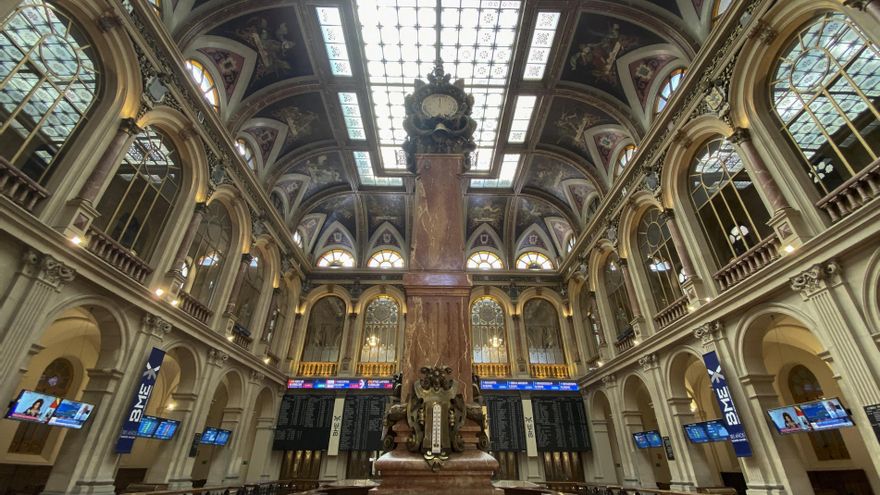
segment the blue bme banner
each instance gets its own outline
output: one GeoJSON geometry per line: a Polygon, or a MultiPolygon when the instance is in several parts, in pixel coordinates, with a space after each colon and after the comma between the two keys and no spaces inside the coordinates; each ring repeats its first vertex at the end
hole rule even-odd
{"type": "Polygon", "coordinates": [[[752,451],[746,433],[734,404],[732,395],[729,388],[718,357],[717,352],[713,351],[703,355],[704,361],[707,368],[714,394],[717,401],[724,421],[730,435],[730,440],[737,457],[752,457],[752,451]]]}
{"type": "Polygon", "coordinates": [[[165,351],[154,347],[151,352],[147,361],[140,381],[136,390],[130,407],[126,414],[116,446],[116,453],[131,453],[139,424],[145,413],[147,404],[153,391],[161,365],[164,359],[165,351]]]}

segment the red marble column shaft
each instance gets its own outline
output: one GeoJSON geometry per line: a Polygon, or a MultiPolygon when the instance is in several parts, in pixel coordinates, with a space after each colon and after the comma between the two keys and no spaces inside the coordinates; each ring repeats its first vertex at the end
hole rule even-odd
{"type": "Polygon", "coordinates": [[[626,259],[620,259],[620,266],[624,280],[626,293],[633,313],[634,317],[638,318],[642,316],[641,309],[636,295],[634,286],[626,259]]]}
{"type": "Polygon", "coordinates": [[[207,207],[205,203],[197,203],[195,207],[194,212],[189,225],[179,246],[171,268],[172,271],[180,271],[184,263],[193,241],[204,217],[207,207]]]}
{"type": "Polygon", "coordinates": [[[241,261],[234,283],[232,290],[229,296],[228,303],[226,309],[226,313],[232,313],[235,309],[237,302],[247,269],[253,259],[253,255],[247,253],[242,254],[241,261]]]}
{"type": "Polygon", "coordinates": [[[668,230],[677,254],[681,263],[684,274],[687,279],[693,278],[695,274],[694,266],[692,260],[683,240],[672,210],[664,210],[662,215],[665,219],[668,230]]]}
{"type": "Polygon", "coordinates": [[[750,166],[751,175],[758,186],[765,194],[770,204],[773,213],[790,207],[788,202],[766,165],[766,164],[751,139],[749,130],[744,128],[737,128],[729,139],[733,143],[737,146],[744,156],[747,162],[750,166]]]}
{"type": "Polygon", "coordinates": [[[82,200],[92,203],[96,200],[102,186],[107,178],[118,165],[122,158],[122,153],[126,151],[131,137],[135,136],[144,130],[137,126],[135,119],[127,118],[129,119],[123,119],[117,132],[99,160],[95,168],[82,186],[77,197],[82,200]]]}

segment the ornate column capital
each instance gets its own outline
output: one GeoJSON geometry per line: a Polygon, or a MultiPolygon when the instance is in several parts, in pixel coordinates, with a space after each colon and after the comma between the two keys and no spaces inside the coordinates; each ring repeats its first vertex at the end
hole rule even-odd
{"type": "Polygon", "coordinates": [[[258,371],[254,370],[250,370],[249,375],[249,381],[254,384],[258,384],[262,382],[264,380],[265,376],[264,374],[258,371]]]}
{"type": "Polygon", "coordinates": [[[664,222],[673,221],[674,221],[675,217],[674,210],[667,208],[663,208],[659,216],[659,219],[664,222]]]}
{"type": "Polygon", "coordinates": [[[601,378],[602,386],[606,388],[611,388],[616,386],[616,378],[614,374],[609,374],[607,375],[606,375],[601,378]]]}
{"type": "Polygon", "coordinates": [[[790,287],[793,291],[800,292],[805,299],[811,297],[814,293],[828,287],[828,282],[833,280],[841,274],[841,266],[833,259],[825,263],[816,264],[790,279],[790,287]]]}
{"type": "Polygon", "coordinates": [[[255,257],[252,254],[248,253],[243,253],[241,256],[241,262],[246,265],[251,263],[255,257]]]}
{"type": "Polygon", "coordinates": [[[173,327],[169,322],[158,316],[148,313],[143,316],[141,331],[146,334],[158,338],[161,342],[168,333],[170,333],[173,327]]]}
{"type": "Polygon", "coordinates": [[[143,132],[144,128],[140,127],[137,122],[136,118],[125,118],[121,120],[119,129],[121,133],[127,134],[130,136],[135,136],[143,132]]]}
{"type": "Polygon", "coordinates": [[[207,203],[205,202],[200,202],[195,205],[194,209],[194,213],[199,214],[199,213],[204,214],[207,210],[207,203]]]}
{"type": "Polygon", "coordinates": [[[870,4],[874,3],[874,0],[844,0],[842,5],[849,7],[862,11],[866,11],[866,10],[870,4]]]}
{"type": "Polygon", "coordinates": [[[57,290],[59,290],[63,285],[72,281],[75,277],[77,271],[50,255],[41,253],[31,248],[27,248],[22,258],[23,263],[22,272],[57,290]]]}
{"type": "Polygon", "coordinates": [[[751,140],[750,132],[748,128],[737,127],[733,129],[733,132],[727,139],[734,144],[740,144],[746,141],[751,140]]]}
{"type": "Polygon", "coordinates": [[[208,363],[217,367],[222,367],[229,357],[229,355],[222,351],[211,348],[208,353],[208,363]]]}
{"type": "Polygon", "coordinates": [[[701,342],[705,346],[711,345],[715,341],[719,340],[723,329],[723,325],[720,320],[715,320],[710,322],[709,322],[695,328],[693,332],[694,338],[701,342]]]}
{"type": "Polygon", "coordinates": [[[654,353],[639,358],[639,365],[642,367],[643,371],[648,372],[658,367],[659,365],[659,360],[656,354],[654,353]]]}
{"type": "Polygon", "coordinates": [[[772,43],[776,38],[779,32],[766,21],[759,18],[747,36],[751,39],[759,39],[763,44],[768,45],[772,43]]]}

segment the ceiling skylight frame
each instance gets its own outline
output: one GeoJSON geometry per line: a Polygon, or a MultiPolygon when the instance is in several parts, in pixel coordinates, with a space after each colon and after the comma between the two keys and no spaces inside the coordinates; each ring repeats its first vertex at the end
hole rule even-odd
{"type": "Polygon", "coordinates": [[[472,178],[470,182],[471,189],[500,189],[511,188],[518,172],[522,156],[518,153],[505,153],[503,157],[498,177],[493,179],[481,179],[472,178]]]}
{"type": "Polygon", "coordinates": [[[508,143],[512,143],[516,144],[525,143],[534,111],[537,101],[537,96],[519,94],[516,98],[513,115],[508,136],[508,143]]]}
{"type": "Polygon", "coordinates": [[[530,41],[528,54],[525,63],[523,76],[523,80],[528,81],[539,81],[543,79],[552,49],[556,31],[561,16],[561,12],[551,11],[539,11],[536,17],[536,22],[532,33],[532,37],[530,41]]]}
{"type": "Polygon", "coordinates": [[[315,9],[329,62],[332,75],[336,76],[349,77],[353,76],[352,68],[346,42],[343,22],[342,24],[341,10],[337,7],[318,6],[315,9]]]}
{"type": "Polygon", "coordinates": [[[364,50],[367,81],[369,87],[379,147],[383,162],[381,169],[391,172],[404,170],[398,163],[390,166],[384,158],[392,156],[383,147],[400,147],[407,137],[402,125],[405,117],[404,97],[413,91],[413,80],[426,78],[434,66],[438,52],[453,80],[464,78],[466,91],[474,96],[473,118],[478,123],[474,137],[478,150],[472,171],[491,171],[501,118],[522,14],[522,1],[470,0],[356,0],[356,9],[364,50]],[[414,39],[415,45],[403,44],[414,39]]]}
{"type": "Polygon", "coordinates": [[[363,186],[392,187],[399,187],[403,185],[401,177],[379,177],[374,174],[372,164],[371,156],[369,151],[353,151],[352,155],[355,162],[360,182],[363,186]]]}
{"type": "Polygon", "coordinates": [[[366,140],[366,136],[357,93],[353,92],[338,92],[338,98],[348,134],[349,139],[356,141],[362,141],[366,140]]]}

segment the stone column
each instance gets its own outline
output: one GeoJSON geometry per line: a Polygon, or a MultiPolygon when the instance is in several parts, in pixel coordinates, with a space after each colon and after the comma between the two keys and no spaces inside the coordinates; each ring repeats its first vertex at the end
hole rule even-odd
{"type": "Polygon", "coordinates": [[[623,429],[627,442],[622,444],[622,449],[629,449],[631,453],[631,458],[635,472],[636,486],[653,489],[657,487],[651,456],[651,451],[647,449],[641,450],[635,448],[632,434],[645,431],[642,415],[640,411],[633,411],[623,410],[621,414],[623,422],[623,429]]]}
{"type": "Polygon", "coordinates": [[[171,396],[175,406],[173,410],[163,412],[163,415],[180,422],[177,432],[171,440],[161,442],[157,447],[159,452],[155,460],[146,473],[144,483],[160,485],[168,483],[172,470],[178,462],[184,462],[189,452],[195,431],[193,424],[196,419],[194,414],[198,398],[198,393],[184,393],[174,392],[171,396]]]}
{"type": "Polygon", "coordinates": [[[273,289],[269,307],[270,312],[266,320],[260,337],[260,341],[266,344],[266,351],[269,352],[271,344],[269,332],[277,333],[281,330],[277,328],[271,328],[277,323],[275,320],[275,312],[279,310],[279,297],[281,293],[281,289],[277,287],[273,289]]]}
{"type": "Polygon", "coordinates": [[[229,315],[233,314],[235,311],[241,289],[248,267],[254,258],[250,253],[245,253],[241,255],[241,260],[232,289],[229,296],[225,312],[229,315]]]}
{"type": "Polygon", "coordinates": [[[578,332],[575,332],[575,327],[572,313],[565,316],[565,335],[568,335],[573,341],[571,346],[572,348],[572,359],[579,368],[582,363],[580,348],[581,346],[580,338],[578,336],[578,332]]]}
{"type": "Polygon", "coordinates": [[[223,486],[237,484],[240,467],[240,458],[238,454],[238,449],[242,443],[241,439],[245,433],[246,423],[243,419],[245,410],[241,407],[228,407],[223,410],[223,414],[219,428],[228,430],[232,432],[229,442],[224,446],[213,446],[214,452],[211,458],[207,479],[206,486],[223,486]]]}
{"type": "Polygon", "coordinates": [[[119,456],[115,451],[116,441],[121,430],[121,424],[126,408],[130,405],[133,391],[141,376],[144,364],[152,348],[160,345],[164,338],[171,330],[171,325],[158,317],[149,314],[144,316],[141,327],[127,350],[119,350],[122,355],[119,360],[124,366],[120,369],[87,369],[89,380],[80,401],[95,405],[93,416],[82,430],[69,432],[60,449],[50,476],[42,493],[47,495],[62,494],[115,494],[114,479],[119,456]]]}
{"type": "Polygon", "coordinates": [[[341,375],[346,376],[352,372],[351,365],[353,361],[353,355],[358,345],[355,340],[359,332],[356,327],[357,313],[352,311],[348,315],[345,325],[342,338],[338,364],[341,375]]]}
{"type": "MultiPolygon", "coordinates": [[[[612,421],[616,424],[615,431],[617,435],[617,444],[619,448],[621,467],[621,471],[623,475],[623,479],[619,480],[622,486],[631,487],[639,487],[639,475],[635,465],[633,448],[633,440],[631,436],[628,432],[620,404],[624,403],[619,395],[619,389],[615,375],[610,374],[602,377],[601,381],[609,403],[610,411],[612,415],[612,421]]],[[[640,415],[639,422],[641,422],[640,415]]]]}
{"type": "Polygon", "coordinates": [[[698,422],[690,408],[691,399],[687,397],[671,397],[666,399],[670,421],[668,433],[673,444],[676,460],[670,463],[675,463],[684,476],[683,482],[676,483],[674,480],[672,490],[690,490],[694,488],[699,488],[721,486],[720,476],[710,466],[702,445],[690,442],[686,437],[682,429],[683,425],[698,422]]]}
{"type": "Polygon", "coordinates": [[[707,295],[700,278],[697,274],[692,259],[679,229],[673,210],[669,209],[664,209],[660,217],[667,227],[676,252],[682,265],[682,269],[685,276],[685,280],[681,285],[683,291],[691,304],[700,305],[707,295]]]}
{"type": "Polygon", "coordinates": [[[876,0],[843,0],[843,5],[868,13],[873,17],[875,21],[880,22],[880,3],[876,0]]]}
{"type": "Polygon", "coordinates": [[[71,219],[64,231],[65,236],[70,238],[76,235],[83,237],[91,223],[99,215],[94,205],[102,188],[110,175],[114,172],[121,162],[136,136],[143,131],[134,118],[124,118],[120,123],[119,128],[93,170],[81,187],[79,192],[75,198],[68,203],[73,208],[69,214],[71,219]]]}
{"type": "Polygon", "coordinates": [[[172,293],[176,294],[183,286],[185,279],[182,272],[182,268],[195,236],[199,229],[207,209],[206,203],[202,202],[195,205],[194,211],[187,229],[175,255],[171,268],[166,278],[172,293]]]}
{"type": "Polygon", "coordinates": [[[611,442],[616,440],[612,439],[609,429],[610,422],[606,420],[601,420],[591,419],[591,427],[593,446],[593,465],[594,473],[593,480],[601,484],[617,485],[620,481],[617,477],[617,473],[612,452],[611,442]]]}
{"type": "Polygon", "coordinates": [[[245,483],[259,483],[271,480],[267,467],[270,462],[270,457],[276,422],[275,417],[259,417],[256,422],[256,431],[251,458],[249,460],[249,465],[246,478],[245,483]]]}
{"type": "Polygon", "coordinates": [[[12,397],[19,382],[11,378],[19,375],[18,371],[25,366],[29,351],[39,340],[45,329],[51,322],[46,320],[51,316],[46,314],[47,309],[53,306],[61,289],[75,278],[75,270],[49,255],[43,254],[31,248],[26,248],[23,254],[19,271],[6,291],[5,299],[0,307],[0,372],[0,376],[6,377],[0,385],[0,397],[12,397]]]}
{"type": "Polygon", "coordinates": [[[632,279],[632,275],[628,267],[628,263],[626,259],[619,259],[619,264],[625,284],[625,288],[628,300],[632,310],[635,319],[641,319],[643,315],[641,309],[632,279]]]}
{"type": "Polygon", "coordinates": [[[247,453],[243,451],[247,446],[246,437],[254,415],[258,406],[255,402],[258,394],[262,388],[262,384],[265,376],[256,370],[249,371],[248,386],[242,400],[243,408],[228,408],[223,417],[223,428],[234,432],[225,450],[226,462],[221,462],[217,464],[223,468],[223,485],[241,484],[241,474],[244,457],[247,453]]]}

